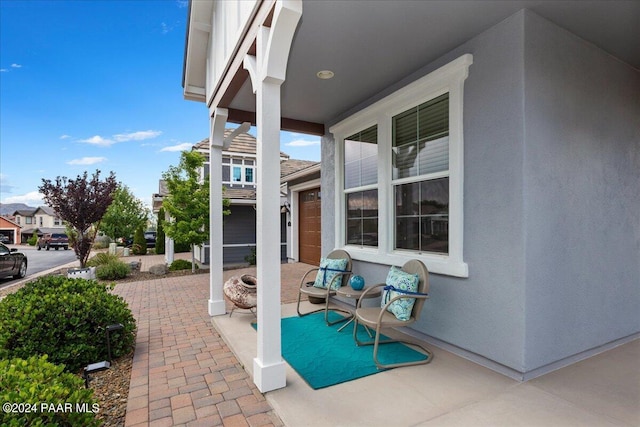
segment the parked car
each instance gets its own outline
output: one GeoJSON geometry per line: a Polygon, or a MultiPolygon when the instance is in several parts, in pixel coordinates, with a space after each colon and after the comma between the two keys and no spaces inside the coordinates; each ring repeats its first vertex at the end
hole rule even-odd
{"type": "MultiPolygon", "coordinates": [[[[156,234],[158,234],[154,231],[147,231],[143,233],[146,241],[147,248],[150,248],[155,247],[156,241],[156,234]]],[[[124,242],[126,247],[132,247],[133,243],[133,237],[128,237],[124,242]]]]}
{"type": "Polygon", "coordinates": [[[10,243],[10,237],[4,234],[0,234],[0,243],[6,244],[10,243]]]}
{"type": "Polygon", "coordinates": [[[56,250],[60,248],[67,250],[69,246],[68,236],[63,233],[46,233],[38,239],[37,244],[37,249],[40,250],[44,247],[47,251],[52,247],[56,250]]]}
{"type": "Polygon", "coordinates": [[[147,247],[155,247],[156,241],[156,232],[154,231],[148,231],[143,233],[147,244],[147,247]]]}
{"type": "Polygon", "coordinates": [[[17,248],[10,249],[5,245],[0,243],[0,277],[5,277],[12,276],[15,278],[20,278],[25,277],[27,269],[27,258],[23,253],[17,252],[17,248]]]}

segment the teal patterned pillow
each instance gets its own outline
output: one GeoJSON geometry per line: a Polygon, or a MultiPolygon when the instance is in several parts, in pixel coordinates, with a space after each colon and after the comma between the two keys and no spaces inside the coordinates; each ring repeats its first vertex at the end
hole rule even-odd
{"type": "Polygon", "coordinates": [[[346,267],[349,259],[335,259],[321,258],[320,267],[313,286],[316,287],[326,289],[329,284],[331,284],[331,289],[335,290],[341,287],[342,283],[341,277],[337,279],[332,283],[333,278],[341,272],[346,271],[346,267]]]}
{"type": "MultiPolygon", "coordinates": [[[[385,282],[387,286],[392,286],[396,289],[411,292],[417,292],[418,288],[419,278],[418,274],[410,274],[405,272],[396,266],[392,266],[385,282]]],[[[397,300],[390,304],[387,310],[396,316],[397,320],[405,321],[409,320],[415,302],[415,298],[403,298],[397,300]]],[[[385,306],[388,301],[399,295],[405,295],[401,292],[397,292],[393,290],[384,290],[382,295],[381,308],[385,306]]]]}

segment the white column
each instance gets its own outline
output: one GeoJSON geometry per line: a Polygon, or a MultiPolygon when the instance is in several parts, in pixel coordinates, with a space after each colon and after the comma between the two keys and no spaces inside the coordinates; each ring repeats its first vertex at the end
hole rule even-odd
{"type": "MultiPolygon", "coordinates": [[[[174,258],[174,240],[165,234],[165,260],[167,265],[171,265],[172,262],[173,264],[174,258]]],[[[169,221],[170,217],[169,213],[165,211],[165,216],[164,221],[169,221]]]]}
{"type": "Polygon", "coordinates": [[[217,108],[211,113],[209,138],[210,148],[210,224],[210,233],[209,237],[210,247],[210,297],[208,303],[208,312],[210,316],[222,315],[226,313],[226,307],[223,295],[223,212],[222,173],[222,151],[224,143],[224,133],[228,115],[228,109],[217,108]]]}
{"type": "Polygon", "coordinates": [[[285,79],[287,62],[294,33],[302,13],[302,2],[298,0],[276,2],[271,28],[260,26],[257,36],[256,57],[246,56],[244,63],[249,72],[256,97],[257,147],[257,273],[258,285],[257,289],[258,305],[257,356],[254,360],[253,366],[254,382],[262,393],[286,386],[286,367],[281,355],[281,311],[280,291],[281,287],[280,242],[280,129],[281,113],[280,88],[285,79]]]}
{"type": "Polygon", "coordinates": [[[258,178],[257,201],[257,243],[258,309],[258,335],[257,356],[254,360],[254,381],[262,392],[286,386],[286,368],[281,356],[280,297],[281,280],[280,249],[280,206],[279,202],[280,172],[280,83],[269,83],[262,81],[257,91],[257,174],[258,178]]]}

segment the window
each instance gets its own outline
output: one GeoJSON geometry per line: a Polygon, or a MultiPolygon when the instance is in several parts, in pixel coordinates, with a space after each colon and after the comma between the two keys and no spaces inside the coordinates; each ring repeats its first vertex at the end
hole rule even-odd
{"type": "Polygon", "coordinates": [[[62,225],[62,221],[59,217],[55,217],[54,220],[54,225],[62,225]]]}
{"type": "Polygon", "coordinates": [[[25,224],[32,224],[33,222],[33,217],[25,217],[25,224]]]}
{"type": "Polygon", "coordinates": [[[222,164],[222,180],[224,184],[229,184],[232,186],[237,184],[242,186],[247,185],[255,186],[255,161],[251,159],[241,159],[237,158],[223,157],[222,164]]]}
{"type": "Polygon", "coordinates": [[[448,93],[403,112],[392,119],[393,180],[395,203],[395,248],[423,252],[448,253],[449,161],[449,98],[448,93]]]}
{"type": "Polygon", "coordinates": [[[344,182],[346,214],[346,243],[362,246],[378,246],[378,202],[377,179],[377,126],[373,126],[365,130],[352,135],[344,140],[344,182]]]}
{"type": "Polygon", "coordinates": [[[330,128],[337,142],[335,165],[336,181],[336,212],[335,247],[345,247],[356,260],[402,266],[409,259],[421,259],[431,272],[468,278],[468,267],[463,258],[463,89],[468,70],[473,61],[472,55],[464,55],[369,106],[330,128]]]}

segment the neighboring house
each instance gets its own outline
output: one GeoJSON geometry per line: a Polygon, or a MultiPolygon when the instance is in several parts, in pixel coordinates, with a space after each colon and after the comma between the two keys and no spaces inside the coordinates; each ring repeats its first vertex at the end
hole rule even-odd
{"type": "MultiPolygon", "coordinates": [[[[416,257],[430,268],[430,297],[420,321],[406,331],[418,339],[443,347],[514,378],[527,380],[640,336],[640,76],[640,52],[637,48],[640,2],[484,2],[368,2],[270,1],[222,2],[191,1],[183,75],[184,98],[203,102],[210,115],[212,149],[221,150],[226,122],[257,123],[259,181],[257,194],[272,192],[280,172],[275,162],[280,129],[322,134],[321,187],[322,254],[344,247],[354,258],[354,271],[371,283],[383,281],[389,268],[416,257]]],[[[269,225],[278,221],[278,207],[271,200],[257,198],[259,251],[269,262],[258,271],[258,283],[270,283],[258,301],[258,355],[254,361],[254,380],[262,392],[285,386],[285,370],[277,340],[267,339],[279,333],[279,271],[273,251],[279,246],[269,225]]],[[[224,314],[220,265],[211,265],[210,315],[224,314]]],[[[221,226],[221,218],[214,218],[212,231],[221,226]]]]}
{"type": "MultiPolygon", "coordinates": [[[[221,171],[224,190],[223,196],[230,200],[229,215],[224,217],[223,240],[223,264],[227,266],[244,264],[256,246],[256,138],[247,133],[240,133],[233,138],[228,148],[222,151],[222,164],[221,171]]],[[[290,159],[288,155],[280,152],[280,162],[283,173],[291,173],[316,162],[304,161],[290,159]]],[[[209,139],[207,138],[193,146],[193,150],[200,152],[207,159],[201,175],[209,174],[209,139]]],[[[281,209],[283,219],[280,223],[281,233],[281,260],[287,260],[287,229],[285,220],[286,211],[281,209]]],[[[196,259],[205,264],[209,264],[209,242],[196,249],[196,259]]],[[[224,137],[228,137],[234,129],[227,129],[224,137]]],[[[283,208],[286,194],[280,194],[283,208]]]]}
{"type": "Polygon", "coordinates": [[[287,202],[281,210],[287,214],[286,223],[287,257],[290,262],[298,261],[313,265],[319,265],[321,254],[321,237],[322,233],[321,204],[320,170],[321,166],[319,162],[296,160],[291,160],[281,163],[281,193],[287,195],[287,202]]]}
{"type": "Polygon", "coordinates": [[[15,222],[19,225],[23,227],[21,234],[21,242],[24,243],[30,238],[37,229],[38,235],[42,235],[44,229],[50,230],[46,232],[64,232],[65,227],[61,218],[57,215],[53,209],[47,206],[41,206],[37,208],[18,210],[14,212],[15,222]]]}
{"type": "Polygon", "coordinates": [[[0,235],[7,236],[8,240],[9,241],[5,243],[14,244],[21,242],[21,226],[16,222],[14,218],[4,217],[6,216],[0,216],[0,235]]]}

